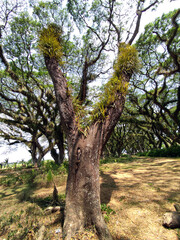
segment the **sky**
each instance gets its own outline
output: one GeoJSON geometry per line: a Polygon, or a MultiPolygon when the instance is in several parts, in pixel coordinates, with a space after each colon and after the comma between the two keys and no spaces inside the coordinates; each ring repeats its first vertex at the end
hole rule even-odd
{"type": "MultiPolygon", "coordinates": [[[[30,153],[28,152],[28,148],[24,146],[20,145],[16,145],[16,147],[11,148],[6,145],[0,145],[0,163],[4,162],[6,158],[7,159],[8,157],[9,163],[15,162],[19,162],[23,160],[26,161],[27,161],[32,158],[31,157],[30,153]]],[[[140,28],[140,33],[142,33],[144,29],[144,26],[151,22],[156,18],[160,16],[164,13],[168,13],[168,12],[180,7],[177,0],[175,1],[172,0],[171,3],[169,0],[165,0],[163,4],[160,5],[156,11],[149,11],[142,15],[142,18],[140,28]]],[[[52,159],[50,154],[49,153],[43,158],[46,159],[52,159]]]]}

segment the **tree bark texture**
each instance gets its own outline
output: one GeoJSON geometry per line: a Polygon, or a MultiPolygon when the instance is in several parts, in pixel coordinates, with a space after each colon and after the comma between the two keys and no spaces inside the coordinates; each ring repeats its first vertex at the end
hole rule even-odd
{"type": "Polygon", "coordinates": [[[67,184],[66,199],[65,220],[63,230],[64,238],[69,240],[74,233],[79,230],[82,230],[85,226],[94,225],[96,229],[100,239],[112,239],[110,234],[105,223],[101,213],[100,202],[100,195],[99,172],[99,160],[101,143],[99,140],[101,132],[100,133],[97,125],[90,132],[87,137],[79,136],[76,143],[70,152],[69,161],[69,172],[67,184]]]}
{"type": "Polygon", "coordinates": [[[61,165],[63,163],[64,159],[64,150],[65,152],[64,145],[64,134],[62,129],[61,122],[55,129],[55,134],[56,144],[58,148],[59,152],[58,154],[55,148],[52,148],[51,151],[51,156],[52,156],[54,160],[57,165],[61,165]]]}
{"type": "MultiPolygon", "coordinates": [[[[48,70],[53,82],[56,94],[57,102],[64,130],[66,134],[68,143],[69,165],[69,171],[67,183],[66,194],[65,221],[64,220],[63,233],[64,239],[70,240],[76,232],[82,230],[85,226],[94,225],[101,240],[112,240],[112,239],[101,212],[100,201],[99,167],[99,161],[103,148],[108,140],[123,110],[125,99],[125,95],[117,91],[116,101],[108,107],[106,118],[101,121],[97,121],[91,124],[88,129],[87,134],[85,135],[79,131],[75,113],[73,108],[71,96],[68,93],[67,82],[60,69],[56,60],[45,57],[45,62],[48,70]]],[[[123,77],[125,82],[129,81],[130,76],[124,75],[123,77]]]]}

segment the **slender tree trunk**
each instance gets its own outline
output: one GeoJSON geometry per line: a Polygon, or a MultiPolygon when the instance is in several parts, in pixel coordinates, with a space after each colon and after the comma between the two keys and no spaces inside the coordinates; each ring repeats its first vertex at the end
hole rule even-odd
{"type": "Polygon", "coordinates": [[[63,163],[64,155],[62,152],[62,151],[59,150],[59,153],[57,153],[56,149],[52,148],[54,149],[51,149],[51,155],[57,165],[59,165],[59,166],[63,163]]]}
{"type": "Polygon", "coordinates": [[[64,160],[64,133],[63,133],[61,125],[60,125],[58,129],[58,140],[57,144],[59,151],[58,162],[60,166],[63,162],[64,160]]]}
{"type": "Polygon", "coordinates": [[[58,148],[59,152],[58,154],[55,148],[51,149],[51,155],[53,158],[56,164],[61,165],[63,163],[64,159],[64,134],[62,128],[61,123],[57,126],[56,126],[55,130],[55,134],[56,144],[58,148]]]}
{"type": "Polygon", "coordinates": [[[61,165],[63,163],[64,157],[64,146],[63,148],[61,144],[59,147],[58,145],[59,151],[59,153],[57,153],[56,149],[52,148],[54,149],[51,149],[51,155],[57,165],[61,165]]]}
{"type": "Polygon", "coordinates": [[[37,149],[36,144],[34,141],[31,146],[31,151],[32,161],[34,165],[35,168],[39,167],[38,166],[38,160],[36,154],[37,149]]]}
{"type": "Polygon", "coordinates": [[[102,216],[100,204],[100,195],[99,172],[99,159],[101,152],[102,146],[95,127],[87,137],[79,136],[77,140],[75,145],[70,149],[69,162],[70,163],[66,194],[66,199],[65,220],[63,230],[63,236],[65,240],[70,240],[77,230],[78,231],[89,225],[94,225],[96,229],[100,239],[108,240],[112,240],[112,238],[102,216]]]}

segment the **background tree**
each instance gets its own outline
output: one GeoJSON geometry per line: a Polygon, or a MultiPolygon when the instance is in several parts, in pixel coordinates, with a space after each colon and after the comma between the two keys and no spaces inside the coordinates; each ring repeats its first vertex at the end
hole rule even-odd
{"type": "MultiPolygon", "coordinates": [[[[64,137],[61,126],[60,120],[52,87],[47,76],[47,72],[44,68],[41,57],[37,52],[37,32],[41,24],[36,22],[35,20],[26,13],[21,13],[9,22],[5,22],[5,26],[1,26],[1,39],[2,37],[2,32],[6,27],[8,30],[8,36],[3,38],[3,50],[1,45],[0,57],[6,69],[2,66],[0,74],[1,88],[0,95],[1,103],[1,115],[0,120],[2,123],[0,131],[0,136],[9,141],[12,140],[10,144],[24,143],[30,150],[33,162],[39,165],[41,160],[47,152],[52,151],[52,156],[59,165],[62,162],[64,157],[64,137]],[[54,146],[58,146],[59,154],[55,150],[54,146]],[[5,57],[4,51],[8,55],[8,61],[5,57]],[[44,144],[45,138],[46,140],[46,144],[44,144]]],[[[10,17],[11,9],[6,14],[6,18],[10,17]]]]}
{"type": "Polygon", "coordinates": [[[180,63],[178,57],[178,44],[180,32],[178,21],[180,13],[180,10],[176,10],[168,14],[164,14],[153,23],[149,25],[145,28],[145,33],[141,35],[137,43],[137,48],[142,57],[143,67],[141,73],[141,77],[139,77],[133,82],[134,92],[130,97],[130,101],[136,106],[137,112],[147,120],[151,124],[151,128],[159,141],[159,146],[163,145],[169,146],[175,143],[179,143],[180,117],[180,97],[179,93],[180,89],[179,79],[180,67],[180,63]],[[141,95],[137,99],[137,94],[141,95]]]}
{"type": "Polygon", "coordinates": [[[153,23],[149,24],[145,27],[145,31],[140,37],[136,44],[142,64],[140,74],[135,76],[131,83],[128,94],[124,112],[119,123],[116,127],[107,147],[116,157],[118,152],[124,151],[128,153],[134,153],[146,151],[155,148],[168,147],[174,144],[180,144],[180,97],[179,93],[180,89],[179,78],[180,65],[178,57],[179,52],[178,45],[180,30],[178,22],[180,12],[179,10],[175,10],[167,14],[163,14],[161,18],[157,18],[153,23]],[[130,150],[130,146],[134,147],[130,150]]]}

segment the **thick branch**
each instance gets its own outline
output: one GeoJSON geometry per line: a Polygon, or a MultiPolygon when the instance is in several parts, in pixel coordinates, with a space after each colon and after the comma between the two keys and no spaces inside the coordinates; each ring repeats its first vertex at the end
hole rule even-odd
{"type": "Polygon", "coordinates": [[[180,13],[180,8],[172,18],[172,23],[174,27],[174,30],[170,38],[167,43],[167,49],[170,55],[173,59],[175,64],[177,66],[179,73],[180,71],[180,64],[178,60],[178,58],[179,56],[172,51],[170,47],[177,33],[179,25],[178,24],[176,21],[176,19],[180,13]]]}
{"type": "Polygon", "coordinates": [[[2,62],[5,66],[6,67],[6,71],[8,72],[11,77],[11,78],[17,82],[18,81],[18,77],[10,68],[9,64],[4,55],[3,50],[1,44],[0,47],[0,57],[2,62]]]}
{"type": "MultiPolygon", "coordinates": [[[[104,120],[102,128],[102,138],[103,148],[104,146],[108,140],[111,134],[119,119],[123,111],[124,105],[125,103],[126,93],[123,93],[118,91],[116,94],[116,99],[113,104],[111,104],[108,108],[105,120],[104,120]]],[[[125,74],[123,74],[123,79],[122,84],[125,83],[129,82],[131,76],[129,76],[125,74]]]]}
{"type": "Polygon", "coordinates": [[[179,119],[178,123],[179,123],[180,126],[180,119],[178,117],[179,112],[180,114],[180,86],[178,87],[177,96],[177,104],[176,109],[174,113],[175,118],[178,119],[179,119]]]}
{"type": "Polygon", "coordinates": [[[138,15],[137,19],[136,26],[133,34],[131,38],[128,43],[129,44],[131,45],[136,37],[139,31],[140,24],[142,13],[142,11],[138,10],[137,13],[137,17],[138,15]]]}
{"type": "Polygon", "coordinates": [[[157,73],[159,75],[169,76],[174,74],[178,72],[180,72],[180,66],[179,57],[178,53],[176,53],[171,49],[171,45],[173,41],[177,34],[179,26],[177,22],[176,23],[176,19],[180,13],[180,9],[179,8],[172,18],[173,30],[171,35],[169,39],[161,37],[159,33],[156,31],[153,32],[157,35],[157,36],[161,42],[166,42],[167,50],[174,63],[176,67],[173,69],[167,70],[163,69],[160,67],[158,68],[157,73]]]}
{"type": "Polygon", "coordinates": [[[75,114],[73,106],[71,97],[67,85],[67,81],[62,72],[60,69],[58,61],[54,58],[51,58],[45,57],[45,63],[48,70],[50,76],[51,76],[54,86],[57,102],[59,109],[60,114],[62,123],[65,131],[71,143],[73,140],[73,135],[75,134],[76,126],[75,114]]]}

